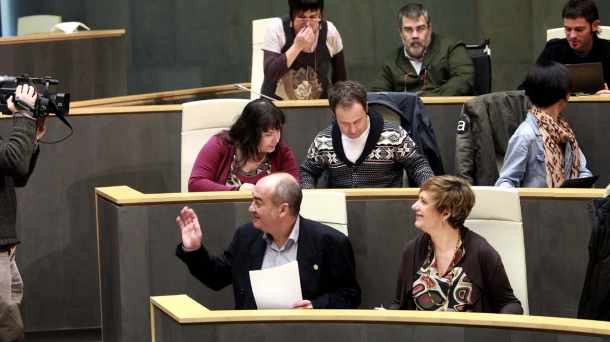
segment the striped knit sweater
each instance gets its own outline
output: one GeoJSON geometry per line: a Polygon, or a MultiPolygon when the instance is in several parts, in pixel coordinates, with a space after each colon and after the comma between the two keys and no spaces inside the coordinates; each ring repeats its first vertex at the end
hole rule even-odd
{"type": "Polygon", "coordinates": [[[426,159],[419,154],[415,144],[404,129],[386,120],[379,114],[369,108],[370,130],[363,152],[357,161],[353,163],[346,158],[343,148],[340,130],[336,122],[318,134],[311,145],[305,160],[299,168],[302,188],[316,188],[317,179],[328,169],[332,186],[336,188],[397,188],[402,186],[403,169],[405,170],[410,180],[418,186],[422,185],[426,180],[434,175],[426,159]]]}

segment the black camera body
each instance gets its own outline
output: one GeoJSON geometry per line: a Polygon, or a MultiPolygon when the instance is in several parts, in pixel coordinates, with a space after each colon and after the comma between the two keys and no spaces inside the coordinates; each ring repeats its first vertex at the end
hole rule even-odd
{"type": "Polygon", "coordinates": [[[36,103],[33,107],[28,104],[14,102],[17,108],[21,107],[32,112],[34,117],[48,116],[50,114],[54,114],[62,116],[69,114],[70,93],[50,93],[48,89],[49,85],[58,85],[59,81],[50,77],[38,78],[28,77],[27,73],[19,77],[11,76],[0,76],[0,112],[6,114],[11,114],[11,111],[8,109],[7,102],[12,95],[15,102],[15,92],[18,85],[23,84],[28,84],[34,87],[34,84],[40,84],[44,85],[44,92],[37,91],[38,95],[36,103]]]}

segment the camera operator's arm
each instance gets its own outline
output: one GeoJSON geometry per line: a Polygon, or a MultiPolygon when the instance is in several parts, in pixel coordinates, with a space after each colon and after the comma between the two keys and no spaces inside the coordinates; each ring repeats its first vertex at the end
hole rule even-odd
{"type": "MultiPolygon", "coordinates": [[[[8,107],[13,113],[14,120],[12,133],[8,141],[0,140],[0,172],[4,175],[13,177],[15,186],[24,186],[33,170],[37,157],[36,139],[39,134],[41,137],[46,129],[45,120],[37,122],[32,113],[25,110],[18,110],[15,106],[12,96],[7,102],[8,107]]],[[[27,85],[20,85],[16,88],[15,97],[33,106],[35,105],[37,96],[34,88],[27,85]]]]}
{"type": "Polygon", "coordinates": [[[36,120],[37,124],[36,135],[35,140],[34,151],[30,160],[28,172],[25,176],[13,179],[15,187],[24,187],[27,183],[30,176],[33,172],[35,167],[38,156],[40,150],[38,146],[39,141],[46,131],[46,117],[38,117],[36,120]]]}

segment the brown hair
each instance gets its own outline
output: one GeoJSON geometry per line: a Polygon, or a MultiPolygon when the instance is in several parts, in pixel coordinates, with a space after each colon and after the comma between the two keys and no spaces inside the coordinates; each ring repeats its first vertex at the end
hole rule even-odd
{"type": "Polygon", "coordinates": [[[365,110],[367,107],[367,92],[363,85],[354,81],[343,81],[335,83],[330,89],[328,95],[330,108],[334,114],[337,107],[349,108],[356,103],[360,103],[365,110]]]}
{"type": "Polygon", "coordinates": [[[419,192],[427,191],[429,193],[431,202],[439,212],[447,211],[452,214],[448,219],[449,224],[454,228],[462,227],[464,223],[475,203],[475,195],[469,183],[462,179],[455,176],[447,175],[442,176],[436,176],[429,179],[422,185],[419,192]]]}
{"type": "Polygon", "coordinates": [[[250,160],[255,160],[260,158],[259,145],[263,133],[271,129],[281,130],[285,121],[285,114],[269,100],[262,98],[251,101],[247,104],[228,131],[228,134],[222,132],[217,135],[230,144],[238,149],[241,155],[237,164],[241,168],[250,160]]]}

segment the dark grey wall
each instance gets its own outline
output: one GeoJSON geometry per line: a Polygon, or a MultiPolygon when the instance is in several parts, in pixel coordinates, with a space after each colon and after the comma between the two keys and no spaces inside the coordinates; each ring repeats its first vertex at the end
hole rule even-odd
{"type": "MultiPolygon", "coordinates": [[[[284,15],[288,12],[287,0],[242,1],[238,0],[213,1],[209,0],[192,1],[180,0],[109,0],[105,1],[85,0],[35,0],[40,3],[37,14],[44,13],[61,15],[64,21],[81,21],[93,29],[125,28],[127,32],[128,92],[134,94],[249,81],[251,68],[251,20],[284,15]]],[[[561,11],[564,1],[550,0],[461,0],[430,0],[421,2],[429,9],[435,33],[461,38],[468,43],[481,43],[485,37],[491,38],[493,74],[492,91],[515,89],[523,80],[528,70],[544,47],[546,28],[562,27],[561,11]]],[[[337,1],[326,1],[324,15],[338,27],[343,39],[349,77],[370,87],[382,64],[383,57],[402,44],[397,33],[396,11],[409,1],[384,0],[337,1]]],[[[602,23],[610,24],[610,1],[597,1],[602,23]]]]}
{"type": "MultiPolygon", "coordinates": [[[[52,93],[69,93],[71,101],[79,101],[127,95],[127,81],[125,55],[125,36],[86,39],[74,39],[50,41],[43,44],[37,43],[0,44],[0,55],[2,59],[0,66],[0,75],[19,76],[26,72],[30,77],[42,77],[49,76],[59,80],[59,84],[50,86],[48,90],[52,93]]],[[[37,86],[39,92],[45,90],[43,85],[37,86]]],[[[9,88],[5,83],[4,87],[9,88]]]]}
{"type": "MultiPolygon", "coordinates": [[[[94,192],[95,187],[126,184],[145,193],[168,192],[178,192],[180,188],[180,132],[181,119],[179,114],[160,113],[148,115],[115,115],[73,116],[68,119],[74,128],[74,135],[61,143],[53,145],[41,145],[41,151],[35,170],[26,187],[18,189],[17,235],[21,241],[16,254],[17,263],[24,281],[24,298],[20,308],[26,331],[76,329],[100,326],[100,311],[94,192]]],[[[57,118],[51,117],[47,122],[47,133],[42,140],[53,141],[64,137],[69,131],[57,118]]],[[[0,136],[6,139],[10,137],[12,121],[2,119],[0,123],[0,136]]]]}

